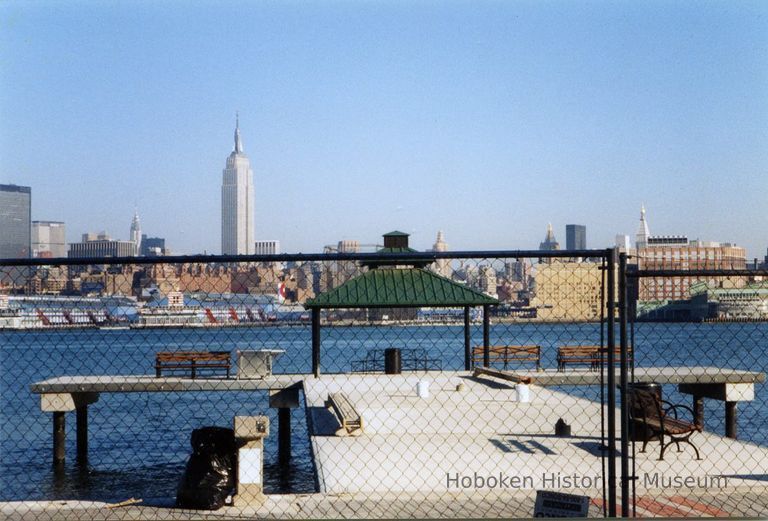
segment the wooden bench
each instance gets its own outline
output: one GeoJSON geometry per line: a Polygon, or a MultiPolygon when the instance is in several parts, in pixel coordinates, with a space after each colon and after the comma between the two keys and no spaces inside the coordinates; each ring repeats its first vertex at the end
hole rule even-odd
{"type": "Polygon", "coordinates": [[[156,353],[155,363],[156,377],[161,377],[163,370],[170,371],[189,371],[192,379],[195,379],[199,370],[213,371],[225,369],[228,378],[230,374],[231,364],[230,358],[232,354],[228,351],[178,351],[174,352],[160,352],[156,353]]]}
{"type": "MultiPolygon", "coordinates": [[[[597,345],[587,345],[583,346],[562,346],[558,348],[557,357],[557,371],[564,371],[567,364],[589,364],[591,370],[595,370],[599,369],[601,363],[606,363],[607,357],[608,349],[597,345]]],[[[621,347],[617,345],[614,349],[616,363],[618,366],[621,347]]],[[[627,348],[628,362],[632,362],[633,353],[631,345],[627,348]]]]}
{"type": "Polygon", "coordinates": [[[657,437],[660,442],[660,450],[659,461],[663,460],[665,451],[670,445],[675,444],[680,453],[680,443],[687,443],[694,448],[697,460],[701,459],[698,448],[688,439],[695,432],[702,432],[702,425],[690,422],[678,418],[678,409],[685,409],[694,417],[692,408],[682,405],[673,405],[668,402],[660,400],[656,393],[642,389],[631,389],[629,395],[628,405],[633,427],[642,438],[643,444],[640,452],[644,453],[648,442],[657,437]]]}
{"type": "Polygon", "coordinates": [[[356,436],[363,433],[363,423],[362,416],[354,407],[346,394],[341,392],[337,392],[328,394],[326,406],[332,409],[340,422],[342,428],[335,432],[337,436],[344,436],[351,435],[356,436]]]}
{"type": "MultiPolygon", "coordinates": [[[[536,371],[541,371],[541,349],[539,345],[503,345],[501,346],[489,346],[489,365],[497,363],[502,363],[505,370],[508,368],[509,363],[516,362],[532,362],[536,364],[536,371]]],[[[475,366],[484,366],[484,346],[475,346],[473,350],[473,362],[475,366]]]]}

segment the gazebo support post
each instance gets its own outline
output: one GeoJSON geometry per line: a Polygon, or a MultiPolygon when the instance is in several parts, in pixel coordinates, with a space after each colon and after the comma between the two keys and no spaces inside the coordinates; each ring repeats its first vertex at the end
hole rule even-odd
{"type": "Polygon", "coordinates": [[[490,366],[490,354],[489,350],[490,344],[489,337],[490,321],[489,312],[490,306],[484,303],[483,308],[483,364],[486,368],[490,366]]]}
{"type": "Polygon", "coordinates": [[[320,373],[320,308],[313,307],[311,316],[312,328],[312,369],[314,377],[319,377],[320,373]]]}
{"type": "Polygon", "coordinates": [[[472,365],[471,340],[470,329],[471,325],[470,320],[470,310],[469,306],[464,306],[464,346],[465,368],[468,371],[472,369],[472,365]]]}

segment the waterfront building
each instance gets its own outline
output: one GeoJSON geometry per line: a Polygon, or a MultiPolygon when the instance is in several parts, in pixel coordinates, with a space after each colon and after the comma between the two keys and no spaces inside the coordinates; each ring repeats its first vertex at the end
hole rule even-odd
{"type": "Polygon", "coordinates": [[[768,287],[760,283],[755,283],[739,288],[714,286],[704,283],[697,283],[692,285],[690,289],[691,297],[691,312],[692,318],[701,319],[713,318],[727,320],[763,320],[768,319],[768,287]]]}
{"type": "Polygon", "coordinates": [[[547,228],[546,236],[544,242],[540,243],[539,250],[542,251],[553,251],[560,250],[560,246],[555,237],[551,223],[548,223],[547,228]]]}
{"type": "Polygon", "coordinates": [[[31,248],[33,257],[48,258],[61,258],[67,256],[66,230],[64,222],[54,221],[32,221],[31,228],[31,248]]]}
{"type": "Polygon", "coordinates": [[[0,258],[14,259],[19,258],[29,258],[31,254],[31,188],[26,186],[0,184],[0,258]]]}
{"type": "Polygon", "coordinates": [[[140,220],[137,211],[135,211],[130,228],[129,240],[134,243],[134,255],[136,256],[140,255],[141,251],[141,242],[142,238],[140,220]]]}
{"type": "Polygon", "coordinates": [[[542,320],[551,321],[577,321],[596,320],[600,318],[601,302],[602,273],[600,269],[600,263],[592,262],[564,262],[554,258],[550,263],[538,264],[534,275],[535,295],[531,302],[531,306],[537,308],[537,317],[542,320]]]}
{"type": "Polygon", "coordinates": [[[280,253],[280,242],[277,240],[261,240],[255,242],[254,254],[259,255],[275,255],[280,253]]]}
{"type": "Polygon", "coordinates": [[[587,248],[586,235],[586,225],[568,224],[566,227],[566,250],[583,250],[587,248]]]}
{"type": "MultiPolygon", "coordinates": [[[[648,236],[645,241],[645,246],[637,249],[636,258],[638,269],[645,270],[689,270],[706,269],[710,270],[727,269],[746,269],[746,250],[734,244],[702,241],[696,240],[690,241],[683,236],[660,237],[648,236]]],[[[714,286],[718,283],[716,279],[703,280],[697,277],[681,276],[675,277],[645,278],[640,281],[638,299],[644,301],[682,300],[690,298],[690,286],[700,280],[714,286]]]]}
{"type": "Polygon", "coordinates": [[[360,253],[360,242],[357,240],[342,240],[338,242],[337,249],[337,253],[360,253]]]}
{"type": "Polygon", "coordinates": [[[641,248],[647,245],[647,241],[650,234],[649,229],[646,218],[646,211],[643,204],[641,206],[641,211],[640,220],[637,231],[636,236],[636,248],[641,248]]]}
{"type": "Polygon", "coordinates": [[[223,175],[221,198],[221,252],[225,255],[253,254],[255,245],[254,232],[254,199],[253,174],[248,157],[244,153],[237,119],[234,139],[234,149],[227,159],[223,175]]]}

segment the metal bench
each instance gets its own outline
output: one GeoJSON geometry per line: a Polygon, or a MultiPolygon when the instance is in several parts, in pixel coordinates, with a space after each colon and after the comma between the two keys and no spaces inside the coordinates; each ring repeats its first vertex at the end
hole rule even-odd
{"type": "MultiPolygon", "coordinates": [[[[509,364],[515,362],[531,362],[536,364],[536,370],[541,371],[541,349],[539,345],[503,345],[499,346],[489,346],[489,366],[498,363],[503,364],[503,369],[507,369],[509,364]]],[[[475,346],[473,350],[473,361],[474,365],[484,365],[484,355],[485,353],[484,346],[475,346]]]]}
{"type": "Polygon", "coordinates": [[[702,432],[702,426],[696,423],[689,422],[678,418],[677,409],[685,409],[693,416],[693,412],[691,408],[684,405],[675,405],[660,399],[654,392],[641,389],[631,389],[629,395],[629,411],[634,427],[642,438],[643,444],[640,452],[644,453],[648,442],[655,438],[659,440],[661,446],[659,460],[663,460],[665,451],[670,445],[675,444],[680,453],[680,443],[687,443],[694,448],[697,460],[701,459],[698,449],[689,439],[693,432],[702,432]]]}
{"type": "Polygon", "coordinates": [[[363,423],[362,416],[354,407],[346,394],[341,392],[337,392],[328,394],[326,406],[332,408],[340,423],[342,428],[336,432],[336,436],[344,436],[351,435],[356,436],[363,433],[363,423]]]}
{"type": "Polygon", "coordinates": [[[178,351],[174,352],[156,352],[155,363],[156,377],[161,377],[163,371],[189,371],[191,378],[194,379],[198,376],[198,371],[203,370],[209,371],[226,370],[227,379],[230,375],[231,363],[230,359],[231,353],[228,351],[178,351]]]}

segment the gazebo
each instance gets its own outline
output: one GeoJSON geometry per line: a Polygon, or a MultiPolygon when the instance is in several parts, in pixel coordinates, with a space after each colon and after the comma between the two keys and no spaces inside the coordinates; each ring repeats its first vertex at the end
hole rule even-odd
{"type": "MultiPolygon", "coordinates": [[[[425,307],[464,308],[464,347],[465,369],[472,369],[472,352],[470,342],[470,308],[483,306],[483,344],[485,349],[484,358],[487,366],[489,341],[489,307],[499,303],[497,299],[441,276],[424,268],[433,260],[413,259],[415,260],[367,259],[363,263],[369,270],[331,290],[305,301],[304,308],[311,310],[312,336],[312,370],[316,377],[320,375],[321,334],[320,313],[322,309],[383,308],[421,308],[425,307]]],[[[384,235],[384,248],[377,252],[381,254],[415,253],[417,251],[408,247],[408,234],[395,231],[384,235]]]]}

